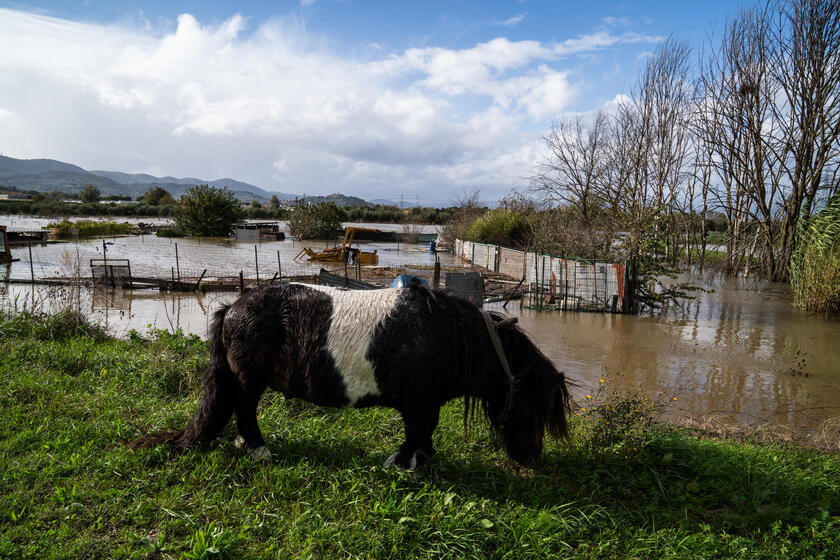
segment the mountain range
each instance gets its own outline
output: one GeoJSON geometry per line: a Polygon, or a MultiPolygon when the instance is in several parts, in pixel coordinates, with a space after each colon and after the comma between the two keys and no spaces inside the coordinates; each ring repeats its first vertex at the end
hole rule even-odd
{"type": "Polygon", "coordinates": [[[88,170],[76,165],[50,159],[18,159],[0,155],[0,189],[26,191],[78,193],[84,185],[91,184],[98,188],[102,196],[129,196],[134,199],[143,194],[151,187],[158,186],[165,189],[176,199],[196,185],[207,184],[217,187],[228,187],[238,199],[247,202],[255,200],[265,204],[274,194],[282,201],[300,199],[312,203],[333,202],[339,206],[376,205],[409,207],[417,205],[411,201],[402,204],[386,199],[365,200],[360,198],[337,193],[324,196],[311,195],[307,196],[266,190],[254,185],[229,178],[210,180],[191,177],[179,178],[170,176],[158,177],[149,174],[99,170],[88,170]]]}
{"type": "MultiPolygon", "coordinates": [[[[97,170],[87,170],[75,165],[51,159],[17,159],[0,155],[0,187],[13,188],[22,191],[31,190],[43,192],[58,191],[68,193],[78,193],[84,185],[91,184],[98,188],[102,196],[120,195],[129,196],[133,199],[145,193],[150,187],[157,186],[165,189],[176,199],[196,185],[207,184],[212,186],[229,188],[238,199],[245,201],[255,200],[266,203],[273,194],[281,200],[293,200],[302,196],[293,194],[268,191],[254,185],[229,178],[211,180],[195,178],[157,177],[147,174],[136,174],[113,171],[97,170]]],[[[361,198],[337,194],[325,196],[307,196],[305,200],[315,203],[332,201],[341,206],[364,205],[368,203],[361,198]]]]}
{"type": "Polygon", "coordinates": [[[282,200],[290,200],[297,197],[293,194],[269,192],[257,186],[227,178],[211,180],[192,178],[158,177],[146,174],[135,174],[98,170],[87,170],[75,165],[51,159],[34,159],[26,160],[0,156],[0,184],[9,188],[14,187],[18,190],[31,190],[44,192],[57,191],[69,193],[79,192],[84,185],[91,184],[98,188],[103,196],[116,195],[136,197],[142,195],[152,186],[159,186],[170,192],[175,199],[197,184],[208,184],[218,187],[228,187],[238,199],[249,201],[253,199],[265,201],[275,194],[282,200]]]}

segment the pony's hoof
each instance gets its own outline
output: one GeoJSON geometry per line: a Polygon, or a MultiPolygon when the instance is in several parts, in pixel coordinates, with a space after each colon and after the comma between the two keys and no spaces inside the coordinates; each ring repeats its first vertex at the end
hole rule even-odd
{"type": "Polygon", "coordinates": [[[263,460],[268,461],[272,458],[272,454],[268,448],[264,446],[259,447],[254,449],[249,450],[249,457],[255,461],[259,461],[263,460]]]}
{"type": "Polygon", "coordinates": [[[246,443],[244,437],[241,435],[237,435],[237,436],[234,441],[234,446],[238,449],[242,449],[244,448],[246,443]]]}
{"type": "Polygon", "coordinates": [[[397,462],[395,462],[399,454],[399,451],[392,454],[383,464],[384,469],[390,469],[391,465],[395,466],[399,470],[407,470],[412,471],[416,468],[418,463],[417,458],[417,452],[414,453],[409,460],[408,465],[404,466],[397,462]]]}

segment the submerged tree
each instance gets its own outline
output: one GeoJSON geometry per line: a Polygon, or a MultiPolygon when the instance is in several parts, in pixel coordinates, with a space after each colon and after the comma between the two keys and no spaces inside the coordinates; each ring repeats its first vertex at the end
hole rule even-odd
{"type": "Polygon", "coordinates": [[[181,197],[175,216],[177,226],[190,236],[228,236],[233,230],[233,225],[244,218],[244,211],[241,204],[227,188],[218,189],[205,184],[193,187],[181,197]]]}
{"type": "Polygon", "coordinates": [[[332,202],[316,204],[310,204],[299,199],[293,207],[288,221],[290,230],[293,235],[298,235],[304,238],[327,239],[332,239],[341,227],[341,223],[345,216],[344,211],[332,202]]]}

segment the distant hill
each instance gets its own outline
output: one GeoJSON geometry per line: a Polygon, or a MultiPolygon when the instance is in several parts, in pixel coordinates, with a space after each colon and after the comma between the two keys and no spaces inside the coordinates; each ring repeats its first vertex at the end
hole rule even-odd
{"type": "Polygon", "coordinates": [[[360,198],[336,193],[324,196],[309,196],[301,198],[304,201],[313,204],[332,202],[341,207],[346,206],[363,206],[368,205],[368,202],[360,198]]]}
{"type": "MultiPolygon", "coordinates": [[[[91,184],[97,187],[103,196],[120,195],[135,198],[143,194],[152,186],[158,186],[168,191],[173,197],[178,198],[195,185],[208,184],[212,186],[229,188],[237,198],[246,202],[255,200],[265,203],[275,194],[282,201],[301,199],[313,204],[331,202],[339,206],[361,206],[370,204],[361,198],[336,193],[325,196],[303,196],[286,193],[268,191],[254,185],[228,178],[210,180],[195,178],[156,177],[150,174],[100,170],[86,170],[78,166],[50,159],[40,159],[24,160],[0,156],[0,187],[15,187],[20,191],[31,190],[43,192],[57,191],[67,193],[78,193],[84,185],[91,184]]],[[[397,203],[386,201],[393,205],[397,203]]]]}
{"type": "Polygon", "coordinates": [[[80,167],[55,160],[47,159],[40,159],[22,160],[4,156],[0,156],[0,170],[23,174],[32,175],[59,171],[81,173],[86,173],[86,171],[80,167]]]}
{"type": "Polygon", "coordinates": [[[152,186],[158,186],[168,191],[176,198],[187,192],[192,187],[199,184],[209,184],[216,187],[228,187],[238,199],[245,201],[255,199],[262,202],[268,201],[273,194],[281,200],[291,200],[297,197],[293,194],[268,191],[256,186],[229,178],[210,180],[194,178],[157,177],[147,174],[133,174],[120,172],[99,170],[89,171],[78,166],[50,159],[38,159],[24,160],[0,156],[0,186],[15,187],[19,190],[32,190],[44,192],[55,191],[70,193],[79,192],[84,185],[91,184],[97,187],[103,196],[118,195],[136,197],[142,195],[152,186]]]}

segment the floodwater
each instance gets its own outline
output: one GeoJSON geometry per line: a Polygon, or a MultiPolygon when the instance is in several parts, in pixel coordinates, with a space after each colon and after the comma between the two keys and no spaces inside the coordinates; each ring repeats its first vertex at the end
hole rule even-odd
{"type": "MultiPolygon", "coordinates": [[[[132,276],[170,278],[197,278],[206,270],[207,278],[236,277],[241,270],[246,278],[270,278],[276,273],[286,276],[317,274],[321,264],[294,258],[304,246],[318,250],[335,246],[333,241],[296,241],[290,236],[285,223],[281,222],[281,229],[285,229],[287,236],[286,241],[240,241],[218,238],[159,238],[153,235],[117,237],[32,246],[32,271],[27,247],[12,248],[13,257],[21,259],[9,271],[10,278],[27,279],[33,274],[37,278],[72,276],[76,265],[80,266],[82,276],[89,276],[90,259],[118,259],[129,259],[132,276]]],[[[434,266],[435,256],[428,251],[428,244],[408,244],[361,242],[354,244],[366,251],[378,251],[382,265],[397,265],[414,264],[422,266],[434,266]]],[[[0,216],[0,224],[8,225],[10,231],[40,229],[48,223],[48,219],[17,216],[0,216]]],[[[349,224],[385,230],[399,231],[402,226],[395,224],[349,224]]],[[[423,233],[435,232],[435,226],[411,226],[423,233]]],[[[441,254],[442,264],[455,263],[454,259],[441,254]]],[[[162,219],[155,219],[154,224],[167,223],[162,219]]],[[[124,220],[153,222],[152,219],[124,220]]]]}
{"type": "MultiPolygon", "coordinates": [[[[696,299],[653,315],[619,315],[520,309],[518,302],[511,302],[504,311],[520,317],[520,324],[555,363],[576,385],[573,392],[579,403],[596,392],[602,378],[608,387],[635,388],[650,396],[662,395],[672,403],[672,414],[701,418],[715,414],[728,421],[746,424],[773,422],[799,429],[817,430],[826,419],[840,417],[840,322],[794,309],[787,287],[760,281],[692,276],[691,282],[715,290],[710,293],[698,293],[696,299]]],[[[219,303],[233,301],[235,293],[180,294],[143,290],[126,291],[102,289],[74,294],[68,289],[0,283],[0,308],[51,308],[74,305],[118,336],[125,336],[129,329],[179,329],[205,336],[209,316],[219,303]]],[[[249,277],[255,277],[254,242],[179,239],[171,240],[149,236],[106,239],[107,258],[130,258],[132,273],[165,276],[176,266],[174,246],[177,242],[181,276],[197,276],[204,269],[215,276],[236,275],[240,269],[249,277]]],[[[33,268],[36,277],[66,274],[76,261],[85,269],[89,258],[102,258],[102,239],[62,244],[33,246],[33,268]]],[[[272,276],[280,267],[284,275],[316,272],[316,266],[291,260],[304,244],[291,240],[256,244],[261,279],[272,276]]],[[[425,246],[370,243],[362,247],[379,251],[381,264],[434,264],[434,258],[425,246]]],[[[0,267],[0,277],[30,278],[28,248],[12,249],[19,262],[0,267]]],[[[451,255],[439,255],[443,264],[455,264],[451,255]]],[[[0,223],[9,223],[9,217],[0,217],[0,223]]],[[[500,303],[488,306],[502,311],[500,303]]]]}
{"type": "Polygon", "coordinates": [[[727,421],[745,424],[778,423],[800,430],[817,430],[825,420],[840,417],[840,322],[794,309],[787,286],[752,280],[717,278],[690,278],[695,284],[714,289],[713,293],[698,293],[696,299],[655,315],[617,315],[594,313],[519,311],[520,322],[557,366],[581,384],[574,392],[582,407],[604,379],[607,384],[625,389],[638,388],[646,395],[661,395],[671,403],[671,415],[700,419],[715,416],[727,421]]]}

